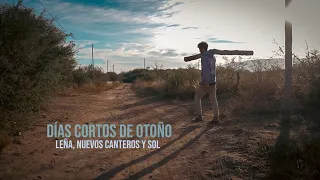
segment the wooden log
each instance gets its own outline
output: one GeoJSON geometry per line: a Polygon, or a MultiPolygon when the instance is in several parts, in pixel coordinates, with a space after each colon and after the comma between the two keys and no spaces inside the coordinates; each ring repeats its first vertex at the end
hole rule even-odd
{"type": "Polygon", "coordinates": [[[212,50],[214,54],[219,55],[253,55],[254,53],[253,51],[241,50],[220,50],[214,49],[212,50]]]}
{"type": "Polygon", "coordinates": [[[189,57],[184,57],[184,61],[186,62],[194,60],[201,58],[201,54],[196,54],[198,55],[187,56],[189,57]]]}
{"type": "MultiPolygon", "coordinates": [[[[254,53],[253,51],[239,50],[220,50],[214,49],[209,51],[213,51],[213,54],[218,55],[253,55],[254,53]]],[[[201,58],[201,54],[195,54],[197,55],[187,56],[189,57],[184,57],[184,61],[186,62],[194,60],[201,58]]]]}

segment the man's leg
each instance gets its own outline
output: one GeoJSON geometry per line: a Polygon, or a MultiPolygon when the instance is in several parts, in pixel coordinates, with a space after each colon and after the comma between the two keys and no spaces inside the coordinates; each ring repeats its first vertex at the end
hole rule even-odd
{"type": "Polygon", "coordinates": [[[202,110],[201,99],[207,92],[206,87],[204,85],[200,85],[196,88],[196,92],[194,97],[196,109],[197,111],[197,115],[202,117],[202,110]]]}
{"type": "Polygon", "coordinates": [[[216,84],[212,85],[209,85],[209,96],[213,109],[214,117],[213,115],[214,119],[220,118],[219,117],[219,111],[217,98],[216,93],[216,84]]]}

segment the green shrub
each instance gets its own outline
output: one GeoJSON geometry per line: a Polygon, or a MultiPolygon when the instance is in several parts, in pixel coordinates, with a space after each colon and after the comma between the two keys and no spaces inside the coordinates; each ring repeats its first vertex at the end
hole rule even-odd
{"type": "Polygon", "coordinates": [[[107,76],[108,81],[118,81],[119,79],[117,74],[113,72],[109,72],[106,74],[107,76]]]}
{"type": "Polygon", "coordinates": [[[87,72],[84,68],[79,68],[74,70],[73,71],[73,78],[75,83],[80,86],[87,83],[91,82],[91,78],[89,76],[87,72]]]}
{"type": "Polygon", "coordinates": [[[132,83],[136,81],[138,79],[142,78],[147,75],[148,75],[148,70],[140,69],[134,69],[134,70],[127,72],[123,74],[123,77],[122,81],[126,83],[132,83]]]}
{"type": "Polygon", "coordinates": [[[66,44],[66,35],[52,24],[52,21],[47,19],[43,16],[36,16],[32,9],[24,8],[19,1],[17,6],[0,5],[0,78],[0,120],[1,122],[0,129],[13,127],[21,123],[24,118],[29,112],[38,110],[41,102],[45,99],[47,95],[53,92],[58,88],[64,85],[72,80],[72,70],[75,65],[74,55],[75,53],[73,43],[66,44]]]}

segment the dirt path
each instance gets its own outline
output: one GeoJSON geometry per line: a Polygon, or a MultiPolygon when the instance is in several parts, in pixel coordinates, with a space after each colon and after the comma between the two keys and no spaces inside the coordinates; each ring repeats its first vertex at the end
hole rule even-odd
{"type": "MultiPolygon", "coordinates": [[[[156,101],[151,98],[138,98],[129,84],[124,84],[112,90],[94,95],[83,94],[70,97],[59,97],[52,99],[44,109],[35,117],[34,124],[25,132],[15,140],[13,144],[4,149],[0,162],[0,177],[7,180],[12,179],[50,179],[54,180],[79,179],[164,179],[248,179],[252,176],[254,180],[260,175],[254,171],[260,172],[263,166],[252,155],[254,145],[260,137],[272,137],[278,135],[273,131],[264,130],[248,127],[237,120],[237,125],[232,118],[218,126],[210,128],[205,123],[197,124],[191,124],[193,102],[156,101]],[[159,144],[162,149],[78,149],[74,150],[68,149],[55,149],[55,139],[46,137],[46,124],[57,121],[62,124],[107,123],[124,123],[137,124],[162,122],[171,124],[173,128],[173,137],[160,139],[159,144]]],[[[206,113],[205,118],[211,117],[206,113]]]]}

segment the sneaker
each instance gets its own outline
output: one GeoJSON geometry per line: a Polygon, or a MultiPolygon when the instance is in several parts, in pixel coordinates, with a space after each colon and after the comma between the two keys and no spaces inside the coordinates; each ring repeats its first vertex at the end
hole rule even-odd
{"type": "Polygon", "coordinates": [[[199,115],[191,122],[202,122],[203,121],[203,117],[200,115],[199,115]]]}

